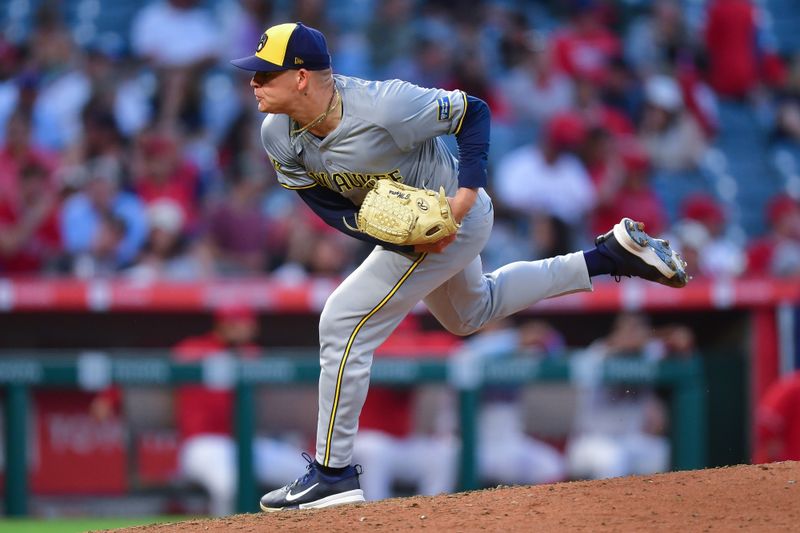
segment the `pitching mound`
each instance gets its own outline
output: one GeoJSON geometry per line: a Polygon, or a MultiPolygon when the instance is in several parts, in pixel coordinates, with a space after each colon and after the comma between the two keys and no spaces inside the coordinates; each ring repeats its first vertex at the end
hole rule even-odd
{"type": "Polygon", "coordinates": [[[800,523],[800,462],[785,462],[766,465],[736,467],[584,482],[575,482],[529,487],[509,487],[434,497],[415,497],[317,510],[239,515],[222,519],[192,520],[175,524],[164,524],[115,530],[133,533],[164,533],[193,531],[210,532],[333,532],[414,531],[422,529],[433,531],[561,531],[565,530],[598,531],[675,530],[698,531],[726,531],[742,529],[749,531],[797,531],[800,523]]]}

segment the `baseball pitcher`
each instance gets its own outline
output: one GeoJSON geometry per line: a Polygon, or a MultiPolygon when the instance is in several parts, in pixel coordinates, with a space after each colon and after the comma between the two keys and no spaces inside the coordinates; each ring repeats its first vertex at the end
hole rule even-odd
{"type": "Polygon", "coordinates": [[[597,239],[595,249],[537,261],[514,263],[484,274],[479,255],[492,232],[493,204],[485,191],[490,127],[490,111],[484,102],[459,90],[425,89],[400,80],[370,81],[333,74],[326,40],[320,32],[300,23],[286,23],[267,28],[251,56],[234,60],[232,65],[254,72],[250,83],[260,112],[266,113],[261,130],[262,142],[283,187],[294,191],[328,224],[349,235],[376,245],[370,255],[331,295],[322,311],[319,328],[321,366],[316,454],[303,476],[261,498],[262,510],[318,508],[365,500],[358,479],[360,467],[350,462],[360,412],[367,393],[373,352],[421,299],[446,330],[458,335],[469,335],[491,322],[529,307],[541,299],[592,289],[592,275],[636,276],[678,288],[686,284],[685,264],[666,242],[649,237],[641,224],[625,218],[597,239]],[[454,159],[440,137],[455,134],[459,157],[454,159]]]}

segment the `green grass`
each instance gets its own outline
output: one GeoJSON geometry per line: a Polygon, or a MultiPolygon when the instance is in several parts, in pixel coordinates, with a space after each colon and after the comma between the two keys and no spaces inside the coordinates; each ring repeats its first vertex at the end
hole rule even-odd
{"type": "Polygon", "coordinates": [[[120,528],[157,523],[182,521],[192,518],[185,516],[163,516],[161,517],[114,518],[84,518],[54,519],[50,520],[42,519],[0,519],[0,533],[83,533],[87,531],[120,528]]]}

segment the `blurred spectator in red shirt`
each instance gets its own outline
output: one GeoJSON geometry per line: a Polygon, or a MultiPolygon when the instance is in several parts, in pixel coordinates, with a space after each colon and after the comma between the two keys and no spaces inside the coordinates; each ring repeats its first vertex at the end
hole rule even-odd
{"type": "Polygon", "coordinates": [[[624,137],[636,133],[633,124],[628,116],[620,109],[607,105],[601,98],[597,83],[587,78],[578,76],[575,81],[575,111],[582,116],[587,126],[605,129],[614,137],[624,137]]]}
{"type": "Polygon", "coordinates": [[[48,170],[32,162],[20,170],[17,194],[13,197],[9,195],[0,195],[0,275],[36,275],[41,273],[48,264],[53,262],[61,252],[61,240],[57,215],[58,211],[58,202],[57,193],[49,183],[48,170]]]}
{"type": "Polygon", "coordinates": [[[755,275],[796,276],[800,275],[800,202],[787,195],[780,195],[771,201],[767,209],[767,215],[771,229],[770,234],[752,243],[748,250],[748,274],[755,275]]]}
{"type": "Polygon", "coordinates": [[[719,120],[716,94],[706,82],[704,69],[698,65],[699,59],[695,57],[681,61],[676,65],[676,80],[680,86],[687,111],[696,119],[706,137],[710,138],[715,135],[719,126],[719,120]]]}
{"type": "Polygon", "coordinates": [[[133,181],[135,190],[140,199],[149,204],[160,199],[170,199],[182,208],[185,222],[190,231],[195,227],[198,208],[198,172],[196,167],[182,156],[178,140],[166,134],[150,133],[142,136],[138,143],[133,166],[133,181]]]}
{"type": "Polygon", "coordinates": [[[573,16],[568,24],[555,32],[553,44],[556,64],[561,70],[574,77],[582,77],[597,81],[602,80],[605,76],[610,59],[621,52],[621,45],[616,35],[603,25],[599,10],[594,0],[584,0],[581,7],[576,7],[573,16]]]}
{"type": "Polygon", "coordinates": [[[234,175],[231,188],[221,203],[212,209],[208,223],[207,238],[216,255],[220,272],[224,274],[256,275],[266,271],[268,263],[269,222],[261,209],[261,202],[265,189],[265,178],[257,175],[234,175]]]}
{"type": "Polygon", "coordinates": [[[698,193],[686,198],[682,206],[682,218],[678,225],[688,227],[679,227],[676,233],[687,235],[686,232],[691,231],[696,233],[696,242],[692,245],[698,252],[694,275],[722,278],[736,277],[743,273],[747,264],[747,258],[742,246],[727,234],[728,227],[726,214],[721,204],[715,199],[707,194],[698,193]],[[696,229],[690,229],[687,225],[698,225],[696,229]]]}
{"type": "Polygon", "coordinates": [[[748,95],[756,86],[759,80],[758,50],[757,45],[756,9],[750,0],[713,0],[708,7],[705,37],[709,60],[709,77],[712,87],[721,95],[734,98],[742,98],[748,95]]]}
{"type": "Polygon", "coordinates": [[[629,217],[645,223],[647,230],[657,234],[662,232],[665,226],[666,218],[665,209],[661,200],[649,184],[650,170],[650,160],[646,151],[634,138],[617,142],[619,157],[619,171],[607,173],[605,181],[598,185],[598,205],[594,213],[592,236],[604,233],[623,217],[629,217]]]}
{"type": "Polygon", "coordinates": [[[796,372],[773,383],[766,391],[759,403],[756,414],[757,434],[757,444],[753,459],[754,463],[761,463],[777,461],[800,461],[800,372],[796,372]]]}
{"type": "Polygon", "coordinates": [[[645,81],[646,106],[640,125],[640,138],[647,150],[654,169],[672,171],[690,170],[697,168],[705,152],[707,144],[704,134],[696,120],[686,110],[680,87],[674,78],[664,75],[656,75],[645,81]]]}
{"type": "Polygon", "coordinates": [[[30,115],[23,111],[19,110],[12,114],[6,125],[6,141],[0,149],[0,198],[5,198],[14,201],[18,195],[19,177],[23,168],[34,165],[46,171],[48,183],[56,165],[56,158],[52,155],[33,144],[31,133],[31,120],[30,115]]]}

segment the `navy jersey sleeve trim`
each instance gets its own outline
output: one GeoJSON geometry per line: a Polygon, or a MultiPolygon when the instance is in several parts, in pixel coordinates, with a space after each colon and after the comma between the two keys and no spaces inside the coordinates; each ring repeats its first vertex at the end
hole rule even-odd
{"type": "Polygon", "coordinates": [[[467,104],[456,134],[459,156],[459,171],[458,178],[459,186],[472,188],[487,187],[487,173],[490,127],[490,112],[488,106],[483,100],[470,96],[466,96],[467,104]]]}
{"type": "Polygon", "coordinates": [[[355,227],[355,219],[358,209],[351,201],[337,193],[324,187],[316,187],[307,189],[297,189],[297,192],[303,201],[322,219],[330,226],[346,234],[374,245],[379,245],[387,249],[403,253],[413,253],[413,246],[401,246],[381,241],[361,232],[356,231],[348,227],[348,224],[355,227]]]}

